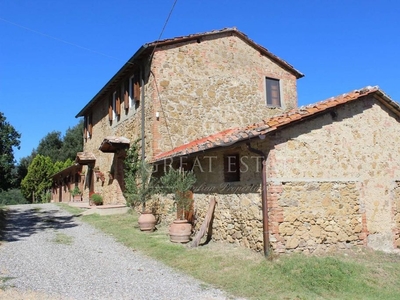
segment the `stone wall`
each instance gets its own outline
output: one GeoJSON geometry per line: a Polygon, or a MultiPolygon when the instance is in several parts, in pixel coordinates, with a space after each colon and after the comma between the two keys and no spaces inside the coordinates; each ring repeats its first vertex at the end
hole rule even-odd
{"type": "MultiPolygon", "coordinates": [[[[362,233],[368,246],[377,249],[388,251],[393,250],[394,238],[393,233],[394,229],[392,191],[392,183],[400,178],[400,159],[398,155],[400,144],[400,127],[396,116],[377,100],[370,96],[362,100],[349,103],[339,107],[332,114],[328,112],[318,117],[287,128],[271,137],[271,147],[268,158],[268,180],[272,182],[336,182],[359,182],[359,188],[358,192],[360,211],[365,222],[365,228],[362,233]]],[[[343,204],[352,200],[347,196],[342,199],[343,204]]]]}
{"type": "Polygon", "coordinates": [[[400,247],[400,181],[395,181],[394,184],[395,186],[392,193],[393,197],[393,204],[392,208],[394,224],[393,232],[394,238],[394,247],[399,249],[400,247]]]}
{"type": "Polygon", "coordinates": [[[363,229],[362,220],[362,211],[359,204],[360,199],[358,182],[345,182],[291,181],[293,182],[271,183],[269,187],[270,225],[271,245],[276,252],[282,252],[301,251],[305,252],[324,251],[334,249],[344,249],[351,246],[364,244],[361,234],[363,229]]]}
{"type": "Polygon", "coordinates": [[[202,38],[200,44],[196,41],[157,48],[152,64],[152,72],[157,81],[150,77],[157,90],[154,96],[154,116],[157,111],[161,117],[154,123],[154,149],[155,153],[163,152],[201,137],[207,136],[232,127],[248,125],[262,120],[271,115],[279,114],[285,109],[297,107],[297,100],[296,79],[294,75],[283,69],[235,35],[221,34],[222,35],[202,38]],[[280,79],[282,103],[282,108],[268,108],[266,104],[265,77],[280,79]]]}
{"type": "MultiPolygon", "coordinates": [[[[131,108],[127,111],[124,110],[122,102],[121,107],[121,115],[112,121],[109,121],[108,112],[110,94],[97,102],[92,111],[93,132],[92,137],[85,140],[84,147],[84,151],[92,152],[96,158],[95,167],[98,167],[105,177],[104,181],[99,179],[93,178],[94,188],[94,192],[99,193],[103,196],[103,200],[104,204],[125,204],[126,202],[122,194],[123,187],[124,183],[123,178],[123,165],[124,153],[103,153],[98,149],[106,136],[123,136],[129,139],[133,142],[140,137],[141,119],[141,113],[140,109],[131,108]],[[114,171],[114,176],[112,180],[108,176],[109,171],[114,171]]],[[[89,196],[89,192],[90,170],[86,167],[85,169],[87,174],[85,182],[84,199],[88,202],[89,196]]],[[[120,88],[119,84],[116,88],[120,88]]]]}

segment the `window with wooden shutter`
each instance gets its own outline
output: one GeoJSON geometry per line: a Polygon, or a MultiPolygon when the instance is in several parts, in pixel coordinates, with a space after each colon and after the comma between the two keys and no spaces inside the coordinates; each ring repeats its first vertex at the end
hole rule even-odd
{"type": "Polygon", "coordinates": [[[87,116],[84,116],[84,124],[83,137],[86,141],[87,138],[87,132],[88,134],[87,125],[87,116]]]}
{"type": "Polygon", "coordinates": [[[140,72],[136,72],[134,76],[134,99],[136,102],[140,102],[140,72]]]}
{"type": "Polygon", "coordinates": [[[109,121],[112,121],[113,119],[113,101],[114,93],[112,93],[109,98],[109,110],[108,108],[109,121]]]}
{"type": "Polygon", "coordinates": [[[280,83],[278,79],[266,78],[266,90],[267,106],[280,107],[281,107],[280,87],[280,83]]]}
{"type": "Polygon", "coordinates": [[[92,115],[91,113],[88,117],[88,128],[89,138],[93,137],[92,136],[93,128],[92,115]]]}
{"type": "Polygon", "coordinates": [[[224,155],[224,178],[225,182],[233,182],[240,181],[240,165],[239,154],[227,154],[229,155],[224,155]]]}
{"type": "Polygon", "coordinates": [[[124,83],[123,91],[124,91],[123,97],[124,101],[124,108],[125,110],[129,109],[130,105],[129,96],[129,79],[126,79],[124,83]]]}
{"type": "Polygon", "coordinates": [[[83,136],[85,140],[92,137],[92,116],[91,114],[84,116],[84,129],[83,136]]]}
{"type": "Polygon", "coordinates": [[[115,112],[116,116],[120,116],[121,112],[121,96],[122,86],[116,91],[116,95],[115,112]]]}

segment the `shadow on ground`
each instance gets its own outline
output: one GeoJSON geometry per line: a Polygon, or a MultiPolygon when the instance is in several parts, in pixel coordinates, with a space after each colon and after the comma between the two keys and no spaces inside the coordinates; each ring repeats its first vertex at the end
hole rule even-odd
{"type": "Polygon", "coordinates": [[[49,229],[57,229],[70,228],[78,225],[73,221],[74,216],[57,216],[56,214],[60,210],[43,210],[40,208],[23,209],[19,208],[12,208],[10,205],[6,214],[6,225],[0,238],[0,241],[13,242],[23,239],[38,232],[49,229]]]}

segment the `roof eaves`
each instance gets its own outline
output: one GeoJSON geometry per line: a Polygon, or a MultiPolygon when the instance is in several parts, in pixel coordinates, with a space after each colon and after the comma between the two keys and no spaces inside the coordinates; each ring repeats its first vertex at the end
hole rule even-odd
{"type": "Polygon", "coordinates": [[[104,94],[111,85],[128,69],[132,66],[135,62],[143,53],[148,48],[148,44],[145,44],[139,48],[136,52],[120,69],[103,87],[81,110],[75,117],[76,118],[84,116],[85,112],[102,96],[104,95],[104,94]]]}

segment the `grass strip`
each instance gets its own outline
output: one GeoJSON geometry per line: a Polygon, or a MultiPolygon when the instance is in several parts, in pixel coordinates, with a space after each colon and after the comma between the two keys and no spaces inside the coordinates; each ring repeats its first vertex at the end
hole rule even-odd
{"type": "MultiPolygon", "coordinates": [[[[212,242],[207,245],[192,249],[180,244],[171,243],[168,236],[167,227],[158,226],[158,230],[152,233],[144,233],[139,230],[137,224],[138,217],[134,212],[122,215],[99,216],[97,214],[82,216],[82,220],[111,235],[118,241],[131,248],[205,282],[212,286],[222,289],[233,295],[253,299],[400,299],[400,256],[367,250],[326,254],[321,256],[299,254],[281,255],[271,260],[267,260],[261,255],[250,250],[229,244],[212,242]]],[[[80,214],[75,209],[74,214],[80,214]]]]}

